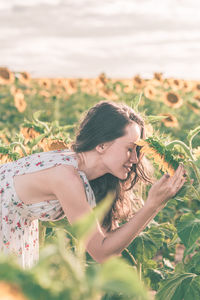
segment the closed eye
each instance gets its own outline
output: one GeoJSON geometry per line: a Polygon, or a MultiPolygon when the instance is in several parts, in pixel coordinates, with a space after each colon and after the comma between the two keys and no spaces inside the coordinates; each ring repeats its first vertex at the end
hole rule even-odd
{"type": "Polygon", "coordinates": [[[142,147],[143,146],[137,146],[136,148],[136,152],[139,158],[140,154],[141,155],[140,151],[142,147]]]}

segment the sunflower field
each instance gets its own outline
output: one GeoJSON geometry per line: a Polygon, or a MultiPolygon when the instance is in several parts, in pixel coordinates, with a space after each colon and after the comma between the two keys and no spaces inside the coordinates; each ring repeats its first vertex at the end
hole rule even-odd
{"type": "MultiPolygon", "coordinates": [[[[96,103],[102,100],[108,100],[127,103],[143,116],[146,124],[146,139],[139,142],[155,180],[161,177],[165,171],[172,175],[180,163],[184,164],[187,174],[187,181],[177,195],[168,201],[167,205],[122,253],[120,257],[111,258],[101,265],[94,262],[84,250],[84,242],[95,221],[93,215],[88,215],[69,228],[66,218],[57,222],[40,222],[40,261],[32,268],[26,271],[20,268],[13,257],[0,256],[0,299],[32,299],[73,300],[77,299],[94,300],[123,300],[128,299],[143,300],[195,300],[200,299],[200,163],[200,81],[166,78],[160,73],[154,73],[151,79],[144,79],[138,75],[131,79],[117,79],[109,78],[103,73],[96,78],[54,78],[33,78],[26,72],[13,72],[4,67],[0,67],[0,160],[1,164],[38,152],[69,148],[79,121],[87,110],[96,103]]],[[[139,183],[134,189],[132,204],[133,214],[145,203],[150,186],[139,183]]],[[[109,201],[109,195],[96,210],[97,215],[102,216],[109,201]]]]}

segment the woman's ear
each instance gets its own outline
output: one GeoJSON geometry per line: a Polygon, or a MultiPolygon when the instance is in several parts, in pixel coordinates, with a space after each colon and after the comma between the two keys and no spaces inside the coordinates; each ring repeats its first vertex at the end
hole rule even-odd
{"type": "Polygon", "coordinates": [[[96,151],[100,154],[104,153],[107,147],[107,143],[102,143],[96,146],[96,151]]]}

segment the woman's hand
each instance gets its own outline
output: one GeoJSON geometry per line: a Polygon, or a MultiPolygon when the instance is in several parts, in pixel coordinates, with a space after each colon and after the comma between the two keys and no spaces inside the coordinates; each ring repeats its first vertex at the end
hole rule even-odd
{"type": "Polygon", "coordinates": [[[177,168],[177,169],[174,175],[174,176],[171,177],[167,174],[163,175],[151,188],[148,194],[148,199],[147,197],[146,205],[148,205],[152,208],[159,209],[163,207],[169,199],[176,195],[183,185],[187,179],[183,176],[185,175],[185,170],[182,164],[177,168]]]}

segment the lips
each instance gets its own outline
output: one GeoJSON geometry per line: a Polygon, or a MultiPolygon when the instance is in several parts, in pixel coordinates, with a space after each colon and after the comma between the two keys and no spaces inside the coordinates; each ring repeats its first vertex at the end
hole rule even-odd
{"type": "Polygon", "coordinates": [[[130,172],[132,167],[132,165],[127,165],[129,166],[124,166],[124,169],[125,167],[127,171],[130,172]]]}

